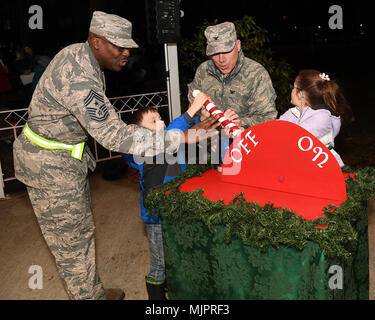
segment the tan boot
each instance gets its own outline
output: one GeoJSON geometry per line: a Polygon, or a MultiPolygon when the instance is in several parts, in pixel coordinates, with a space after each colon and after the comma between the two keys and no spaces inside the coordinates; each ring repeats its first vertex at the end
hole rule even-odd
{"type": "Polygon", "coordinates": [[[106,296],[107,300],[124,300],[125,296],[125,292],[122,289],[118,288],[107,288],[109,289],[104,289],[105,291],[106,296]]]}

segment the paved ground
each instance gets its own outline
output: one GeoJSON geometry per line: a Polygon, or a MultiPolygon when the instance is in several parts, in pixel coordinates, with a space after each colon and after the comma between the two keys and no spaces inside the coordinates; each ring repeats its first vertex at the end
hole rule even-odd
{"type": "MultiPolygon", "coordinates": [[[[113,181],[103,180],[100,174],[96,173],[90,177],[96,232],[97,262],[100,275],[106,287],[119,287],[125,290],[127,299],[137,300],[148,299],[144,283],[144,277],[148,270],[148,265],[150,257],[148,242],[144,225],[141,221],[139,211],[139,190],[137,182],[130,180],[126,177],[113,181]]],[[[22,194],[17,197],[0,202],[0,299],[24,299],[28,300],[41,299],[69,299],[58,275],[54,261],[43,239],[34,215],[27,195],[22,194]],[[28,286],[29,280],[32,275],[28,273],[29,268],[34,265],[41,266],[43,273],[43,290],[31,290],[28,286]]],[[[375,300],[375,245],[375,196],[369,204],[370,263],[370,298],[375,300]]]]}
{"type": "MultiPolygon", "coordinates": [[[[149,248],[145,227],[140,218],[139,199],[139,184],[126,178],[113,181],[102,180],[100,173],[95,173],[90,179],[92,194],[92,201],[96,231],[97,262],[100,275],[105,287],[119,287],[124,289],[128,299],[139,300],[148,299],[143,278],[148,271],[148,265],[150,257],[149,248]]],[[[45,243],[34,215],[27,194],[13,200],[0,201],[0,299],[68,299],[68,296],[58,275],[54,260],[45,243]],[[41,266],[43,271],[43,290],[31,290],[28,286],[29,279],[33,275],[28,273],[29,268],[34,265],[41,266]]]]}

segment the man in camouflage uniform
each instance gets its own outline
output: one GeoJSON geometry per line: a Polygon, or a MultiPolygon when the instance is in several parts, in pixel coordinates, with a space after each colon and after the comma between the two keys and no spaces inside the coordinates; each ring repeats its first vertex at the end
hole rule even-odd
{"type": "Polygon", "coordinates": [[[241,49],[241,43],[237,36],[234,24],[230,22],[225,22],[220,24],[207,27],[205,31],[205,36],[207,40],[206,54],[210,59],[202,63],[198,68],[192,82],[188,85],[189,89],[188,98],[191,103],[193,99],[192,93],[195,89],[199,89],[212,99],[215,104],[223,111],[230,109],[236,113],[241,120],[241,124],[245,129],[256,124],[276,119],[277,113],[275,106],[276,95],[269,75],[263,66],[255,61],[245,57],[241,49]]]}
{"type": "MultiPolygon", "coordinates": [[[[89,149],[84,143],[90,135],[103,146],[110,150],[123,153],[136,153],[140,155],[152,155],[165,150],[176,151],[183,138],[188,136],[187,132],[175,131],[166,138],[134,125],[127,125],[120,120],[105,94],[105,82],[103,68],[118,71],[125,65],[130,54],[128,49],[139,47],[131,38],[132,25],[129,21],[118,16],[96,11],[92,17],[88,41],[84,43],[73,44],[60,51],[50,63],[37,85],[29,107],[29,116],[26,126],[14,143],[14,163],[16,178],[26,184],[33,208],[44,237],[56,261],[59,273],[62,278],[71,299],[106,299],[106,292],[98,275],[95,259],[94,225],[92,213],[88,180],[88,168],[94,170],[95,162],[89,149]]],[[[214,120],[195,128],[208,129],[214,120]]]]}

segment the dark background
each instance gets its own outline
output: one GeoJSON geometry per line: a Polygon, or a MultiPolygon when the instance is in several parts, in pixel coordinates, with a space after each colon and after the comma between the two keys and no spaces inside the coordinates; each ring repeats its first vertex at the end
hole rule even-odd
{"type": "MultiPolygon", "coordinates": [[[[236,20],[246,15],[254,16],[258,24],[269,31],[272,39],[282,43],[287,43],[292,45],[310,42],[309,33],[319,25],[327,32],[328,40],[353,40],[359,37],[360,31],[365,31],[369,35],[375,7],[373,3],[361,0],[355,1],[309,1],[303,2],[266,0],[255,2],[244,0],[233,0],[222,3],[212,0],[181,0],[180,7],[185,14],[181,21],[182,36],[189,36],[195,26],[201,23],[203,19],[212,20],[216,17],[220,22],[236,20]],[[327,9],[334,4],[339,5],[343,8],[344,16],[344,31],[335,30],[328,32],[328,20],[330,16],[327,9]]],[[[145,4],[148,0],[125,0],[121,1],[87,0],[76,1],[68,0],[64,1],[52,0],[37,1],[27,0],[4,0],[0,5],[0,13],[1,27],[0,34],[2,43],[7,42],[20,43],[31,40],[35,45],[42,46],[48,44],[60,43],[64,45],[85,40],[92,13],[95,10],[102,10],[110,13],[114,13],[129,19],[133,24],[133,34],[140,42],[145,42],[147,38],[145,4]],[[29,30],[28,21],[31,15],[27,12],[31,5],[40,5],[43,10],[44,25],[42,30],[29,30]]]]}
{"type": "MultiPolygon", "coordinates": [[[[267,30],[274,58],[287,61],[295,71],[305,68],[314,68],[326,73],[341,84],[353,110],[356,120],[354,124],[348,128],[343,128],[337,141],[337,149],[344,154],[344,160],[350,164],[373,165],[375,160],[375,138],[373,88],[374,70],[373,55],[374,26],[375,4],[367,1],[280,1],[264,0],[255,2],[246,0],[232,0],[225,2],[214,0],[181,0],[180,7],[184,12],[184,16],[180,20],[182,38],[191,38],[196,26],[202,24],[203,20],[233,21],[247,15],[254,17],[257,25],[267,30]],[[328,20],[332,15],[328,13],[329,7],[334,4],[342,6],[344,29],[331,30],[328,26],[328,20]]],[[[52,57],[63,47],[72,43],[86,41],[90,22],[93,11],[100,10],[119,15],[133,22],[133,37],[141,48],[133,52],[133,64],[129,63],[120,73],[106,72],[107,86],[107,96],[111,97],[166,89],[163,45],[149,44],[146,14],[146,0],[120,1],[88,0],[81,1],[35,0],[3,0],[0,5],[0,47],[12,50],[18,46],[28,43],[32,45],[35,53],[47,54],[52,57]],[[37,4],[43,8],[43,30],[29,30],[28,21],[31,16],[28,12],[29,6],[37,4]],[[136,72],[139,68],[146,70],[146,78],[140,81],[136,80],[136,72]]],[[[19,105],[15,99],[12,107],[26,107],[27,103],[18,99],[19,105]]],[[[12,56],[8,55],[5,59],[11,62],[12,56]]]]}
{"type": "MultiPolygon", "coordinates": [[[[329,69],[340,74],[347,71],[363,71],[369,68],[373,69],[372,54],[370,47],[374,32],[372,22],[375,11],[375,5],[366,1],[308,1],[304,2],[264,0],[260,1],[234,0],[223,2],[212,0],[181,0],[180,7],[185,13],[180,22],[182,37],[191,37],[195,26],[202,24],[204,19],[211,21],[217,18],[219,22],[232,21],[247,15],[253,16],[257,24],[268,31],[275,57],[285,60],[297,69],[315,66],[329,73],[329,69]],[[328,12],[329,7],[335,3],[343,8],[344,26],[342,30],[330,30],[327,22],[331,16],[328,12]]],[[[156,73],[164,67],[156,66],[164,63],[162,45],[149,45],[146,15],[146,0],[105,1],[101,0],[68,1],[46,0],[42,1],[22,0],[4,0],[0,5],[0,45],[14,47],[27,43],[32,45],[35,53],[44,53],[52,55],[68,44],[86,41],[93,10],[99,10],[117,14],[126,18],[133,23],[133,38],[142,46],[135,54],[142,57],[142,62],[150,73],[156,73]],[[43,8],[43,30],[31,30],[27,25],[31,16],[28,12],[29,7],[36,4],[43,8]]],[[[112,93],[117,94],[116,90],[129,91],[125,88],[114,88],[112,93]]],[[[110,84],[108,90],[112,89],[110,84]]]]}

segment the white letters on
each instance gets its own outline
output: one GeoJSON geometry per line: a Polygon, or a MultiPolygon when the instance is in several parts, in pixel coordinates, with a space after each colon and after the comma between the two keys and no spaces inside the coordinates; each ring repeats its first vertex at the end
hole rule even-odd
{"type": "Polygon", "coordinates": [[[303,136],[305,137],[301,137],[298,141],[298,145],[299,149],[305,152],[312,150],[316,155],[312,160],[314,163],[320,156],[324,156],[324,159],[317,164],[320,168],[323,168],[323,164],[327,162],[329,158],[329,155],[325,152],[323,151],[321,147],[317,147],[313,148],[313,142],[311,138],[307,136],[303,136]],[[308,146],[307,147],[303,147],[302,143],[306,138],[308,142],[308,146]]]}
{"type": "Polygon", "coordinates": [[[300,149],[300,150],[304,151],[308,151],[312,148],[313,144],[313,142],[311,138],[306,136],[301,138],[300,138],[298,142],[298,146],[300,149]],[[309,142],[309,147],[305,149],[302,147],[302,143],[303,139],[305,139],[306,138],[309,142]]]}
{"type": "Polygon", "coordinates": [[[315,147],[313,150],[314,153],[318,153],[317,154],[312,160],[314,162],[318,159],[320,155],[321,155],[325,156],[324,160],[317,164],[321,168],[323,168],[322,165],[327,162],[329,157],[327,153],[323,152],[321,147],[315,147]]]}

